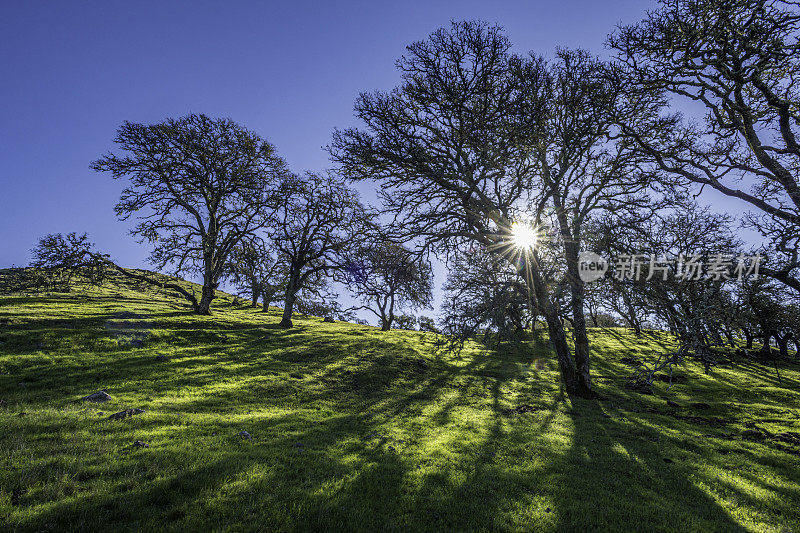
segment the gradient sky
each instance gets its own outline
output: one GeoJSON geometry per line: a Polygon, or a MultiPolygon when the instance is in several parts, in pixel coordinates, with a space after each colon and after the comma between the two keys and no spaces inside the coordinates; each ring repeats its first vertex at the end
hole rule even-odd
{"type": "MultiPolygon", "coordinates": [[[[124,183],[89,170],[88,163],[111,149],[116,128],[125,120],[150,123],[196,111],[231,118],[269,139],[294,170],[321,170],[329,166],[325,147],[334,128],[356,124],[351,107],[360,90],[391,89],[400,81],[394,63],[407,45],[455,19],[481,19],[504,26],[517,51],[550,54],[557,46],[585,48],[603,55],[603,41],[616,24],[638,21],[654,3],[643,0],[581,0],[498,2],[479,1],[365,2],[49,2],[4,0],[0,6],[0,151],[0,267],[27,264],[38,237],[52,232],[88,232],[95,243],[123,266],[144,266],[148,251],[127,234],[127,224],[117,221],[112,210],[124,183]]],[[[367,184],[360,185],[365,197],[371,197],[367,184]]]]}

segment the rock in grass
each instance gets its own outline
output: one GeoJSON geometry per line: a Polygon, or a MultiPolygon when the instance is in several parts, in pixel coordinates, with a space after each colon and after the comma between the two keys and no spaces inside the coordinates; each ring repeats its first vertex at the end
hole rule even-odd
{"type": "Polygon", "coordinates": [[[134,408],[132,409],[128,409],[112,414],[107,418],[114,420],[121,420],[125,418],[140,414],[145,411],[141,409],[134,408]]]}
{"type": "Polygon", "coordinates": [[[328,323],[334,323],[335,321],[332,317],[328,316],[323,319],[323,322],[328,323]]]}
{"type": "Polygon", "coordinates": [[[112,397],[104,390],[100,390],[81,398],[81,401],[85,401],[99,403],[103,403],[112,400],[112,397]]]}
{"type": "Polygon", "coordinates": [[[243,430],[238,433],[239,434],[237,435],[246,440],[250,440],[252,438],[250,434],[246,431],[243,430]]]}
{"type": "Polygon", "coordinates": [[[149,444],[146,443],[140,440],[136,440],[135,442],[134,440],[133,447],[136,448],[149,448],[149,444]]]}

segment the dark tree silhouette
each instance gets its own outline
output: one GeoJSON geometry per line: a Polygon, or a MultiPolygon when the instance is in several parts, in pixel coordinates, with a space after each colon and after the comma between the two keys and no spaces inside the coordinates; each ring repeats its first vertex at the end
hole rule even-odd
{"type": "Polygon", "coordinates": [[[160,270],[169,267],[176,274],[193,274],[203,278],[200,301],[190,299],[197,314],[208,314],[230,253],[242,240],[254,235],[264,224],[268,214],[278,203],[280,184],[285,175],[284,162],[276,155],[275,148],[256,134],[227,119],[212,119],[204,115],[191,114],[178,119],[170,119],[158,124],[148,125],[126,122],[119,128],[115,141],[123,154],[109,154],[91,164],[92,169],[111,173],[114,178],[128,178],[128,183],[115,208],[118,217],[125,221],[136,214],[138,222],[131,233],[154,246],[149,260],[160,270]]]}
{"type": "Polygon", "coordinates": [[[323,176],[309,173],[305,176],[291,178],[287,190],[291,192],[284,197],[270,224],[268,234],[277,252],[288,265],[288,276],[285,294],[284,311],[280,326],[286,328],[292,327],[291,319],[299,291],[320,275],[339,277],[348,262],[348,254],[362,243],[365,236],[370,233],[372,215],[362,205],[355,192],[339,179],[333,176],[323,176]]]}
{"type": "Polygon", "coordinates": [[[618,59],[626,65],[632,80],[641,93],[664,93],[664,101],[685,99],[700,104],[705,110],[704,121],[698,125],[685,123],[679,114],[665,115],[657,122],[641,127],[623,122],[624,131],[664,169],[692,183],[712,188],[726,195],[740,199],[756,210],[747,221],[770,241],[773,252],[769,267],[761,271],[800,292],[800,183],[800,143],[796,140],[800,129],[800,39],[800,14],[796,0],[661,0],[659,9],[653,11],[640,23],[619,28],[609,39],[609,45],[618,52],[618,59]]]}
{"type": "Polygon", "coordinates": [[[288,265],[282,258],[276,257],[270,253],[265,242],[260,239],[250,239],[239,244],[233,251],[229,258],[226,277],[237,289],[240,293],[247,294],[250,298],[254,308],[261,299],[263,312],[267,312],[270,304],[276,301],[281,294],[285,292],[288,275],[288,265]]]}
{"type": "Polygon", "coordinates": [[[52,234],[42,237],[32,251],[33,259],[31,266],[38,271],[43,272],[44,276],[34,278],[46,284],[51,284],[54,280],[58,283],[64,283],[68,286],[73,277],[90,284],[100,284],[107,278],[109,269],[131,280],[146,283],[160,289],[171,290],[181,295],[196,307],[198,302],[194,293],[167,276],[159,275],[150,275],[144,272],[120,267],[105,254],[100,253],[90,241],[87,234],[78,235],[74,232],[66,234],[52,234]]]}
{"type": "Polygon", "coordinates": [[[390,330],[395,319],[397,310],[403,308],[413,310],[430,306],[432,298],[432,271],[430,265],[416,257],[408,250],[401,246],[378,238],[373,242],[368,244],[356,252],[354,261],[349,264],[345,270],[345,281],[355,295],[363,301],[364,305],[352,308],[368,310],[380,319],[383,332],[390,330]]]}

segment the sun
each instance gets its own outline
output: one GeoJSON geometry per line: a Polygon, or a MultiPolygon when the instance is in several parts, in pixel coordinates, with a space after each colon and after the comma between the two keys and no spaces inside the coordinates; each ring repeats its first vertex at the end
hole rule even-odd
{"type": "Polygon", "coordinates": [[[511,229],[514,246],[519,249],[531,249],[535,247],[537,243],[538,237],[536,229],[531,224],[518,222],[513,224],[511,229]]]}

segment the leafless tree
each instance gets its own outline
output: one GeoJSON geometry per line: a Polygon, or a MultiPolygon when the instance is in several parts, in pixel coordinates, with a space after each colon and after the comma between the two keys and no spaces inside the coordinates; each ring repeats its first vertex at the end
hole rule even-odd
{"type": "Polygon", "coordinates": [[[287,185],[288,194],[284,197],[269,226],[268,235],[280,258],[287,263],[288,276],[285,294],[284,310],[280,326],[287,328],[293,327],[291,319],[299,291],[310,286],[310,282],[319,276],[340,276],[348,262],[350,253],[359,246],[372,227],[372,216],[360,202],[355,192],[339,179],[332,175],[320,175],[309,173],[302,177],[294,176],[287,185]]]}
{"type": "Polygon", "coordinates": [[[746,202],[754,210],[746,220],[771,242],[772,256],[769,267],[761,271],[800,291],[800,245],[800,145],[797,140],[800,123],[800,51],[798,2],[790,0],[661,0],[659,9],[651,11],[641,23],[620,27],[607,41],[629,72],[633,84],[630,91],[659,94],[663,104],[683,100],[700,104],[705,111],[703,124],[688,123],[676,112],[647,125],[623,124],[625,132],[665,170],[691,182],[746,202]]]}
{"type": "Polygon", "coordinates": [[[168,267],[176,274],[199,275],[202,279],[201,298],[187,297],[198,314],[209,314],[212,301],[231,252],[242,240],[252,236],[264,225],[265,217],[275,206],[279,197],[280,184],[285,174],[284,163],[276,154],[274,147],[256,134],[227,119],[212,119],[204,115],[192,114],[151,125],[126,122],[119,128],[115,141],[122,153],[110,153],[91,164],[92,170],[110,172],[114,178],[127,178],[128,182],[115,208],[118,217],[124,221],[135,215],[138,221],[131,234],[154,246],[149,260],[160,270],[168,267]]]}
{"type": "Polygon", "coordinates": [[[249,295],[253,307],[256,307],[261,299],[263,312],[267,312],[270,304],[277,301],[280,295],[285,292],[288,276],[288,265],[285,260],[270,253],[265,242],[261,239],[254,238],[240,243],[233,251],[229,257],[226,277],[237,289],[241,293],[249,295]]]}
{"type": "Polygon", "coordinates": [[[382,331],[389,331],[400,309],[413,310],[431,306],[433,285],[431,265],[415,256],[410,250],[377,236],[372,241],[365,244],[354,255],[354,259],[345,267],[344,278],[346,283],[363,305],[353,307],[353,310],[364,309],[374,314],[380,321],[382,331]]]}
{"type": "MultiPolygon", "coordinates": [[[[381,182],[381,194],[386,211],[394,216],[398,236],[421,241],[421,249],[452,255],[472,243],[484,245],[500,254],[511,246],[512,225],[519,218],[536,218],[536,213],[521,213],[526,208],[536,162],[532,158],[531,131],[514,110],[520,92],[509,74],[510,44],[500,29],[478,22],[454,22],[450,28],[437,30],[427,40],[413,43],[397,64],[404,82],[391,93],[362,93],[355,105],[355,113],[365,127],[336,131],[329,152],[345,176],[352,179],[373,179],[381,182]]],[[[551,301],[548,284],[537,265],[537,250],[531,251],[528,271],[520,265],[519,274],[524,276],[546,320],[565,387],[570,394],[592,396],[590,382],[578,380],[574,361],[556,305],[551,301]]]]}
{"type": "Polygon", "coordinates": [[[561,241],[561,252],[566,271],[565,280],[569,293],[577,379],[590,389],[589,339],[586,330],[584,284],[579,275],[579,254],[585,243],[585,229],[592,219],[604,216],[614,217],[626,210],[637,212],[645,208],[652,212],[658,209],[657,199],[662,193],[657,173],[631,140],[620,137],[615,121],[622,118],[629,125],[648,119],[655,110],[651,100],[629,98],[616,69],[580,50],[559,50],[554,61],[547,63],[536,57],[512,60],[512,72],[521,96],[516,110],[530,133],[530,143],[534,147],[531,158],[535,166],[533,189],[540,191],[536,202],[550,204],[552,208],[551,220],[540,222],[552,225],[556,238],[561,241]]]}

